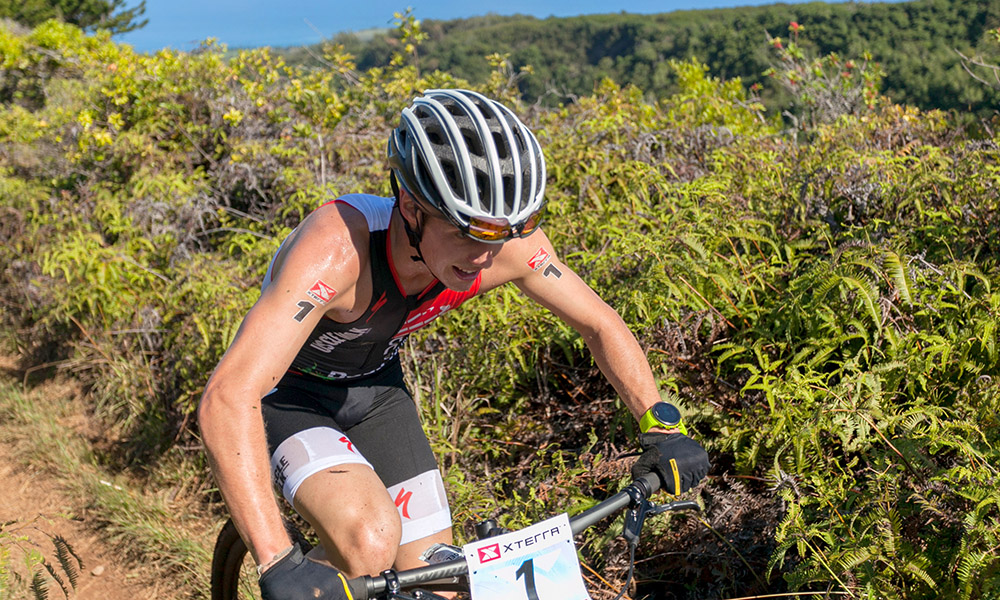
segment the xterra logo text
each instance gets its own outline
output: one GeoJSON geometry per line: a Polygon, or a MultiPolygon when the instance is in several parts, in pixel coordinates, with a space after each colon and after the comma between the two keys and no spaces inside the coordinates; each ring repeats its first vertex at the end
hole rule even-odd
{"type": "Polygon", "coordinates": [[[503,554],[529,547],[550,537],[557,537],[560,533],[560,527],[553,527],[530,536],[513,541],[509,543],[495,544],[478,549],[479,559],[480,563],[484,563],[499,559],[503,554]]]}

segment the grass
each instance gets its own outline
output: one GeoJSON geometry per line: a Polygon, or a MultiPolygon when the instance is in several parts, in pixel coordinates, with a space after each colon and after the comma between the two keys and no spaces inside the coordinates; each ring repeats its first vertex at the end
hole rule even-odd
{"type": "Polygon", "coordinates": [[[84,408],[73,386],[50,382],[25,390],[9,378],[0,380],[0,443],[11,444],[19,461],[56,480],[57,486],[67,497],[75,515],[81,518],[109,544],[120,561],[138,569],[152,582],[170,581],[174,598],[207,598],[211,544],[214,539],[215,521],[194,498],[167,498],[155,488],[125,476],[108,472],[99,467],[91,445],[80,430],[86,418],[84,408]]]}

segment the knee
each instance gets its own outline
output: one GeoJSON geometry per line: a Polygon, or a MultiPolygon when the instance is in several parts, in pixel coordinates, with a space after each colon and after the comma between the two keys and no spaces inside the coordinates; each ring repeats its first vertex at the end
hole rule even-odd
{"type": "Polygon", "coordinates": [[[328,532],[324,537],[333,543],[345,571],[352,576],[367,574],[376,574],[393,566],[400,545],[402,525],[398,514],[395,510],[388,510],[368,506],[355,512],[348,521],[350,525],[336,532],[328,532]]]}
{"type": "Polygon", "coordinates": [[[377,573],[391,567],[394,562],[399,548],[401,537],[401,523],[397,514],[393,514],[386,518],[379,518],[363,524],[356,533],[354,541],[360,555],[367,557],[370,573],[377,573]]]}

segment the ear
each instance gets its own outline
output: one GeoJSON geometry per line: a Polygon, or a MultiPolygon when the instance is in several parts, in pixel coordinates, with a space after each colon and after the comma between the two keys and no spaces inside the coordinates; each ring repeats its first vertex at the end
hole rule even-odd
{"type": "Polygon", "coordinates": [[[411,226],[415,226],[417,222],[417,218],[418,209],[416,201],[403,186],[399,186],[399,206],[400,212],[403,217],[411,226]]]}

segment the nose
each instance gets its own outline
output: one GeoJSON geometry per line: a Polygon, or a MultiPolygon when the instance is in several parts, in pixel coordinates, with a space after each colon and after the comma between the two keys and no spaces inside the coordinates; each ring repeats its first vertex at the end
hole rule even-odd
{"type": "Polygon", "coordinates": [[[501,245],[473,241],[474,246],[470,248],[467,258],[471,264],[479,268],[487,268],[491,265],[494,258],[500,251],[501,245]]]}

